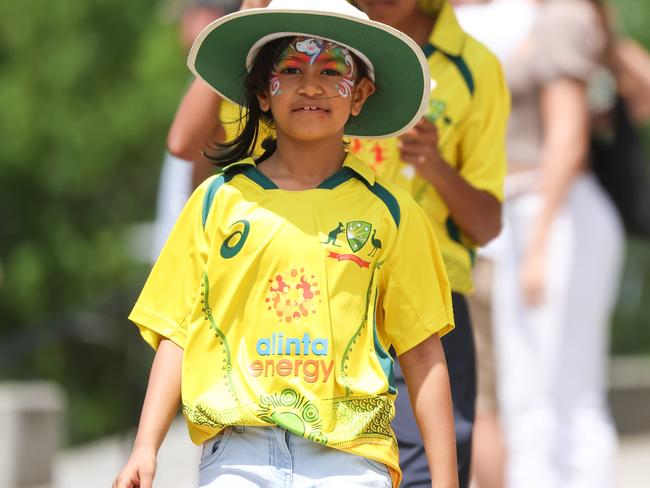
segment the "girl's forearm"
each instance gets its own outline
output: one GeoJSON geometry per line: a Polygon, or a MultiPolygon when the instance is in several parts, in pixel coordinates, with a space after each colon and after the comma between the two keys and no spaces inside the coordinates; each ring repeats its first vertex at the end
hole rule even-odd
{"type": "Polygon", "coordinates": [[[400,357],[400,363],[408,388],[411,403],[422,438],[428,460],[433,488],[458,488],[456,457],[456,448],[451,396],[448,372],[440,338],[435,334],[400,357]]]}
{"type": "Polygon", "coordinates": [[[181,367],[184,350],[170,340],[161,340],[152,367],[137,434],[134,444],[134,450],[141,449],[150,449],[157,453],[172,421],[178,411],[181,395],[181,367]]]}

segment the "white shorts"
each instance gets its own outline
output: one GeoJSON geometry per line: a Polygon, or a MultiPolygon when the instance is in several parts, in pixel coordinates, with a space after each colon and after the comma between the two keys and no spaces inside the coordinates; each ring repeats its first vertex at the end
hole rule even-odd
{"type": "Polygon", "coordinates": [[[217,436],[204,443],[199,470],[199,487],[220,488],[306,488],[310,487],[327,488],[354,488],[358,487],[379,488],[392,488],[392,482],[388,468],[382,463],[322,445],[276,427],[247,427],[237,426],[227,428],[217,436]]]}

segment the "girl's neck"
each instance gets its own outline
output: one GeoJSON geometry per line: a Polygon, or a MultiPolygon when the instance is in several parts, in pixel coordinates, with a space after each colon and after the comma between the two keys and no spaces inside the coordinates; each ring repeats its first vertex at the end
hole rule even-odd
{"type": "Polygon", "coordinates": [[[282,136],[279,132],[277,143],[277,149],[269,158],[260,164],[259,169],[281,189],[290,190],[305,190],[315,188],[341,168],[346,155],[341,135],[317,141],[300,141],[282,136]]]}
{"type": "Polygon", "coordinates": [[[420,46],[424,46],[428,41],[437,19],[437,14],[433,15],[428,14],[416,7],[411,14],[400,22],[393,26],[410,37],[420,46]]]}

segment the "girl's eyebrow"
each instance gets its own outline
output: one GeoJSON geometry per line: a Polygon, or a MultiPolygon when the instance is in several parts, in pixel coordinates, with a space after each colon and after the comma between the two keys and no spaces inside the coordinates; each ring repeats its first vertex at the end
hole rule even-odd
{"type": "Polygon", "coordinates": [[[293,61],[296,62],[310,62],[310,57],[303,53],[292,53],[285,56],[281,55],[277,60],[276,63],[284,63],[293,61]]]}

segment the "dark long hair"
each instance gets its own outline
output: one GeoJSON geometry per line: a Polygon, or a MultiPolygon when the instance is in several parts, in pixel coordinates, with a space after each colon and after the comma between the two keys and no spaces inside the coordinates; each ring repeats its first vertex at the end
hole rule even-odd
{"type": "MultiPolygon", "coordinates": [[[[284,37],[272,41],[266,44],[260,49],[250,70],[245,79],[242,95],[243,104],[240,108],[240,133],[231,141],[213,143],[210,148],[214,151],[212,154],[204,153],[205,157],[214,161],[216,166],[224,167],[252,156],[259,137],[260,127],[262,123],[271,129],[274,124],[273,116],[270,110],[263,112],[256,96],[266,90],[275,61],[288,45],[293,37],[284,37]]],[[[263,142],[264,151],[270,155],[275,149],[275,141],[272,137],[263,142]]]]}
{"type": "MultiPolygon", "coordinates": [[[[215,142],[210,145],[211,153],[204,152],[205,157],[214,161],[216,166],[224,167],[252,156],[260,136],[260,126],[263,124],[272,130],[275,122],[271,111],[262,111],[257,96],[267,90],[272,70],[277,59],[295,37],[291,36],[277,39],[266,44],[260,49],[250,70],[245,79],[242,95],[243,104],[240,108],[240,116],[239,120],[240,132],[232,141],[222,142],[215,142]]],[[[269,135],[262,143],[264,153],[257,159],[258,163],[268,158],[275,150],[277,146],[277,140],[269,135]]],[[[355,54],[351,53],[357,75],[357,81],[368,76],[368,67],[355,54]]]]}

